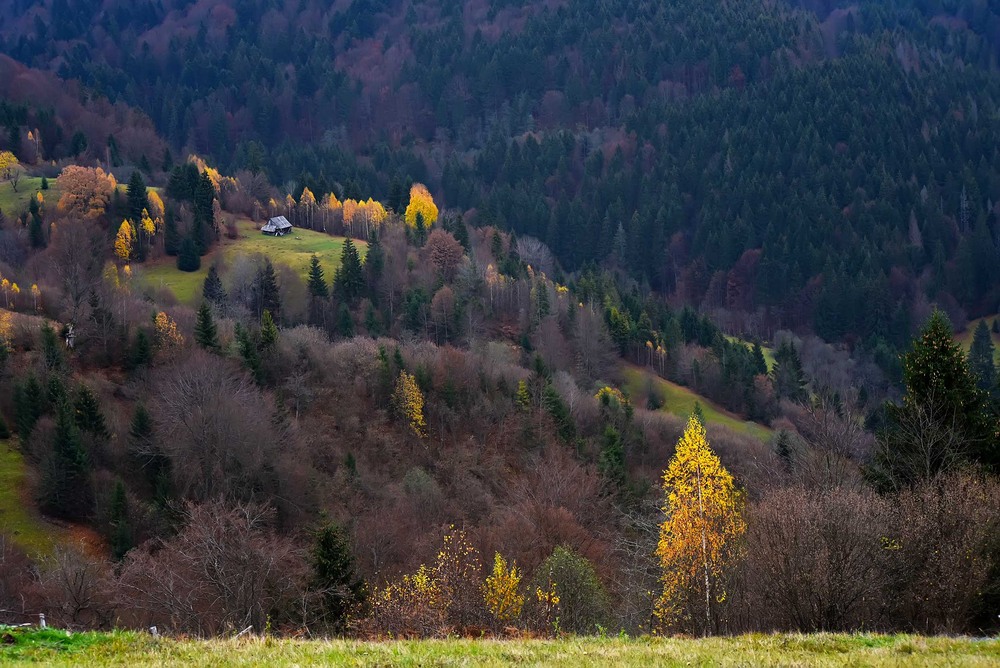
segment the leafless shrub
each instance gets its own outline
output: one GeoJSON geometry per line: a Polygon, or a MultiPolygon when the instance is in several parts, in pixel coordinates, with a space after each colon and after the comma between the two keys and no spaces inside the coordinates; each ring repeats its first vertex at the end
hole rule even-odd
{"type": "Polygon", "coordinates": [[[302,555],[288,539],[275,534],[271,528],[273,512],[263,507],[251,504],[228,506],[216,501],[201,505],[188,505],[185,511],[186,526],[176,537],[164,542],[148,544],[130,553],[123,567],[118,589],[120,601],[131,610],[126,623],[145,626],[155,624],[172,632],[214,635],[250,627],[260,633],[269,622],[277,626],[306,622],[312,603],[307,592],[308,568],[302,555]]]}

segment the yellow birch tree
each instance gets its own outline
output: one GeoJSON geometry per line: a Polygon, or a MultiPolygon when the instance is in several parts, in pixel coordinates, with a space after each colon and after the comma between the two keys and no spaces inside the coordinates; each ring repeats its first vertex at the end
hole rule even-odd
{"type": "Polygon", "coordinates": [[[416,227],[416,218],[418,213],[422,214],[424,222],[425,228],[429,230],[437,220],[439,212],[437,207],[429,191],[423,184],[416,183],[411,187],[410,196],[410,200],[404,215],[406,224],[412,228],[416,227]]]}
{"type": "Polygon", "coordinates": [[[709,446],[704,426],[697,417],[692,416],[663,477],[665,519],[662,525],[656,553],[662,568],[663,591],[657,604],[656,615],[662,630],[692,631],[700,628],[705,635],[713,631],[713,608],[724,602],[726,597],[721,577],[738,539],[746,529],[743,513],[743,496],[736,486],[733,478],[709,446]]]}
{"type": "Polygon", "coordinates": [[[414,376],[404,371],[400,371],[393,395],[393,402],[400,416],[405,419],[412,431],[420,438],[426,437],[426,425],[423,413],[424,399],[414,376]]]}
{"type": "Polygon", "coordinates": [[[133,248],[134,238],[134,233],[128,220],[123,220],[115,239],[114,244],[115,255],[123,262],[127,262],[131,256],[133,248]]]}

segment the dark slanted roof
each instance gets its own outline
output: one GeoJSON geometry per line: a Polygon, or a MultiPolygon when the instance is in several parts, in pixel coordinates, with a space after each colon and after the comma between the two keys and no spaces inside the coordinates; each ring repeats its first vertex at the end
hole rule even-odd
{"type": "Polygon", "coordinates": [[[292,226],[284,216],[279,216],[270,219],[260,230],[264,232],[272,232],[290,229],[292,226]]]}

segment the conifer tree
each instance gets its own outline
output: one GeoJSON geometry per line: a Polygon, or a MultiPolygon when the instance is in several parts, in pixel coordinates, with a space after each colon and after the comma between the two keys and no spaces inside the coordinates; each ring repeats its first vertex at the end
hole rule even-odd
{"type": "Polygon", "coordinates": [[[367,286],[367,294],[372,303],[378,303],[379,289],[384,269],[385,257],[379,234],[374,232],[369,236],[368,248],[364,264],[367,286]]]}
{"type": "Polygon", "coordinates": [[[52,444],[52,451],[46,464],[41,492],[40,507],[46,514],[72,520],[85,518],[89,514],[92,504],[92,493],[89,477],[90,464],[81,443],[79,431],[73,418],[72,409],[64,403],[59,406],[52,444]]]}
{"type": "Polygon", "coordinates": [[[607,425],[604,432],[602,448],[598,465],[598,469],[607,482],[610,488],[616,492],[624,489],[627,481],[627,476],[624,450],[620,433],[612,425],[607,425]]]}
{"type": "Polygon", "coordinates": [[[210,268],[203,284],[203,298],[213,304],[220,306],[224,305],[227,298],[227,295],[221,281],[216,264],[212,264],[210,268]]]}
{"type": "Polygon", "coordinates": [[[571,444],[576,440],[576,428],[569,410],[559,393],[552,384],[548,383],[545,387],[542,394],[542,406],[555,422],[557,434],[564,443],[571,444]]]}
{"type": "Polygon", "coordinates": [[[75,421],[79,429],[100,438],[109,438],[110,434],[97,397],[89,387],[81,384],[74,400],[75,421]]]}
{"type": "Polygon", "coordinates": [[[356,247],[350,238],[346,238],[344,244],[341,255],[341,264],[335,272],[334,283],[334,294],[350,306],[354,306],[363,294],[365,283],[365,279],[362,264],[356,247]]]}
{"type": "Polygon", "coordinates": [[[116,482],[112,495],[109,512],[110,535],[109,540],[113,558],[117,561],[121,561],[129,550],[134,546],[130,522],[126,490],[123,482],[119,478],[116,482]]]}
{"type": "Polygon", "coordinates": [[[746,529],[743,513],[744,500],[733,479],[709,445],[703,423],[692,417],[663,476],[664,510],[666,518],[661,527],[657,553],[662,570],[663,592],[657,604],[656,615],[663,629],[708,633],[714,632],[717,608],[726,600],[723,586],[725,570],[731,558],[734,544],[746,529]]]}
{"type": "Polygon", "coordinates": [[[197,311],[195,329],[195,340],[197,344],[206,349],[212,351],[218,350],[219,346],[217,332],[217,328],[213,318],[211,308],[208,301],[204,300],[197,311]]]}
{"type": "Polygon", "coordinates": [[[14,395],[14,405],[17,431],[20,441],[26,442],[38,420],[45,411],[45,398],[41,386],[36,377],[32,374],[22,383],[15,386],[14,395]]]}
{"type": "Polygon", "coordinates": [[[265,310],[262,316],[261,323],[260,339],[262,350],[267,350],[273,347],[276,343],[278,339],[278,330],[269,310],[265,310]]]}
{"type": "Polygon", "coordinates": [[[327,284],[324,278],[324,272],[317,255],[313,254],[310,259],[310,265],[308,283],[308,289],[311,296],[315,298],[325,298],[329,296],[329,292],[327,284]]]}
{"type": "Polygon", "coordinates": [[[152,362],[153,354],[151,342],[148,335],[145,330],[141,329],[137,332],[129,357],[129,365],[131,369],[138,369],[147,366],[152,362]]]}
{"type": "Polygon", "coordinates": [[[771,373],[777,397],[790,399],[795,402],[805,401],[808,397],[806,389],[806,380],[798,353],[795,347],[791,342],[787,340],[781,343],[775,354],[775,362],[771,373]]]}
{"type": "Polygon", "coordinates": [[[180,233],[177,226],[176,215],[173,207],[168,206],[164,216],[164,251],[169,256],[177,256],[180,251],[182,241],[180,233]]]}
{"type": "Polygon", "coordinates": [[[200,269],[201,262],[200,255],[196,241],[190,236],[186,236],[181,243],[177,261],[177,267],[180,271],[189,272],[193,272],[200,269]]]}
{"type": "Polygon", "coordinates": [[[258,269],[251,291],[252,309],[258,319],[263,318],[264,311],[269,311],[274,319],[280,319],[281,303],[277,277],[270,259],[266,259],[264,265],[258,269]]]}
{"type": "Polygon", "coordinates": [[[992,392],[996,385],[996,368],[994,358],[994,346],[990,332],[984,320],[980,320],[975,330],[968,357],[968,361],[971,371],[975,376],[978,387],[985,392],[992,392]]]}
{"type": "Polygon", "coordinates": [[[145,183],[139,170],[134,170],[127,187],[127,216],[136,226],[140,221],[142,216],[142,212],[149,209],[149,202],[147,190],[145,183]]]}
{"type": "Polygon", "coordinates": [[[365,598],[365,584],[357,572],[347,533],[335,523],[328,523],[316,532],[312,549],[313,587],[322,597],[325,622],[335,629],[342,629],[351,608],[365,598]]]}

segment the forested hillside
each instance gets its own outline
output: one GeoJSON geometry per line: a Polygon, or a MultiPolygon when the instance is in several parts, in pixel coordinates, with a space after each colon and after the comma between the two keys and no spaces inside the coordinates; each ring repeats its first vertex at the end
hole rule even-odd
{"type": "MultiPolygon", "coordinates": [[[[297,196],[303,187],[350,197],[369,193],[396,206],[411,181],[426,181],[447,206],[474,211],[477,224],[493,224],[546,241],[567,271],[592,262],[617,264],[639,281],[694,306],[748,313],[760,312],[775,327],[810,327],[825,338],[903,345],[931,301],[943,304],[955,320],[996,311],[999,184],[997,91],[998,13],[987,2],[702,2],[407,2],[366,0],[340,3],[200,0],[122,3],[79,0],[13,3],[3,36],[2,51],[34,67],[46,69],[147,111],[176,154],[205,154],[230,171],[263,169],[297,196]]],[[[67,136],[47,150],[69,152],[67,136]]],[[[154,169],[164,161],[158,154],[145,156],[154,169]]]]}
{"type": "Polygon", "coordinates": [[[77,628],[157,628],[172,634],[223,635],[238,631],[392,637],[877,630],[977,634],[995,632],[1000,588],[1000,384],[996,356],[1000,335],[1000,36],[996,3],[979,0],[866,2],[735,0],[428,1],[408,0],[12,0],[0,11],[0,481],[0,624],[46,613],[55,624],[77,628]]]}

